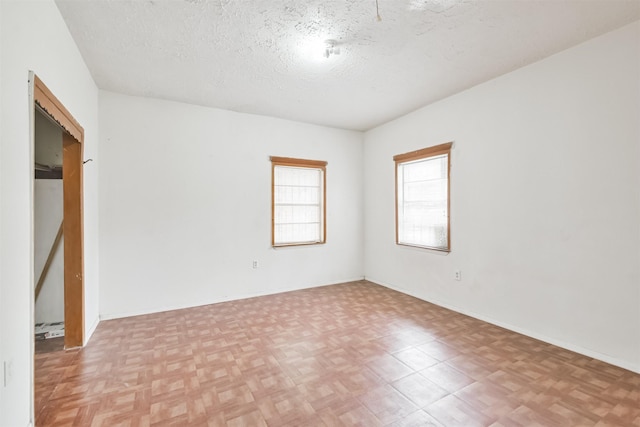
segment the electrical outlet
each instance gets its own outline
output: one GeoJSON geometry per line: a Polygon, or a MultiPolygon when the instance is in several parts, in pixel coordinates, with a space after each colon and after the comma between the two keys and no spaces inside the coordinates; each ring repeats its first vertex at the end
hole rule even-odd
{"type": "Polygon", "coordinates": [[[456,270],[454,274],[454,277],[456,281],[461,281],[462,279],[461,275],[461,271],[460,270],[456,270]]]}
{"type": "Polygon", "coordinates": [[[259,266],[259,264],[257,260],[254,260],[252,264],[252,268],[255,269],[257,269],[259,266]]]}

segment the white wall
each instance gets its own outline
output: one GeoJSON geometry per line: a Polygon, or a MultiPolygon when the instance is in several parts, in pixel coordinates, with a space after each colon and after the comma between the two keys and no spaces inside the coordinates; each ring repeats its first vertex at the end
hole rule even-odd
{"type": "MultiPolygon", "coordinates": [[[[3,0],[0,26],[1,90],[0,141],[0,226],[2,233],[0,244],[0,352],[1,360],[12,362],[12,377],[0,396],[0,426],[25,427],[32,419],[32,389],[33,294],[34,278],[32,225],[33,221],[33,148],[30,139],[28,72],[33,69],[85,128],[85,156],[97,159],[98,129],[97,106],[98,91],[53,1],[15,1],[3,0]]],[[[85,200],[85,319],[88,333],[96,323],[98,317],[97,226],[97,161],[85,166],[84,184],[85,200]]]]}
{"type": "MultiPolygon", "coordinates": [[[[34,183],[34,280],[37,284],[60,226],[63,216],[63,191],[61,179],[36,179],[34,183]]],[[[47,275],[43,283],[40,294],[35,303],[35,323],[48,323],[64,321],[64,236],[60,242],[51,262],[47,275]]]]}
{"type": "Polygon", "coordinates": [[[638,22],[429,106],[365,133],[365,271],[368,279],[578,351],[640,372],[640,48],[640,26],[638,22]],[[394,155],[453,140],[451,179],[452,252],[448,255],[394,245],[394,155]],[[453,281],[454,270],[462,270],[462,282],[453,281]]]}
{"type": "MultiPolygon", "coordinates": [[[[4,112],[4,107],[1,100],[4,98],[3,91],[3,54],[4,46],[2,29],[3,17],[3,2],[0,0],[0,166],[3,166],[3,141],[4,137],[2,131],[2,119],[4,112]]],[[[4,280],[3,265],[4,261],[3,248],[0,238],[0,309],[4,310],[4,305],[3,301],[4,295],[3,287],[4,280]]],[[[5,337],[5,329],[0,323],[0,367],[4,360],[5,352],[3,349],[5,337]]],[[[5,388],[0,386],[0,411],[4,411],[5,392],[5,388]]],[[[0,170],[0,203],[4,200],[3,195],[3,181],[1,169],[0,170]]],[[[0,237],[4,235],[2,216],[2,209],[0,204],[0,237]]],[[[4,318],[0,316],[0,321],[4,321],[4,318]]],[[[0,374],[0,379],[2,379],[2,374],[0,374]]]]}
{"type": "Polygon", "coordinates": [[[35,145],[34,150],[35,162],[47,166],[62,166],[62,130],[59,125],[55,124],[43,113],[36,111],[35,118],[35,145]]]}
{"type": "Polygon", "coordinates": [[[101,319],[185,307],[363,278],[362,219],[362,134],[270,118],[159,100],[126,96],[100,91],[101,164],[100,235],[100,305],[101,319]],[[271,201],[271,172],[270,155],[327,160],[327,244],[274,250],[270,247],[271,201]],[[252,260],[259,261],[259,269],[252,269],[252,260]]]}

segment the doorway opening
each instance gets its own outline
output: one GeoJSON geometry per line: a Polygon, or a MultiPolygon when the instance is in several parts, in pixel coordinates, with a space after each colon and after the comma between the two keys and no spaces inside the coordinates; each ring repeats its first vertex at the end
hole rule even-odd
{"type": "Polygon", "coordinates": [[[35,290],[34,312],[35,324],[35,353],[46,353],[64,349],[64,288],[63,219],[62,128],[36,105],[34,125],[34,149],[35,165],[33,193],[34,266],[35,290]]]}
{"type": "MultiPolygon", "coordinates": [[[[84,342],[84,266],[83,235],[83,163],[82,158],[84,138],[84,130],[64,106],[34,73],[29,78],[33,82],[34,136],[46,133],[52,141],[45,145],[35,147],[34,177],[46,175],[54,179],[61,177],[61,185],[51,184],[43,187],[62,187],[48,192],[50,204],[43,207],[35,197],[41,198],[40,183],[34,186],[34,210],[46,210],[45,215],[51,215],[49,222],[58,223],[53,228],[57,231],[54,240],[44,244],[46,256],[34,253],[34,259],[47,259],[42,267],[36,266],[34,289],[34,302],[38,293],[42,295],[46,285],[54,287],[47,290],[54,300],[56,292],[61,292],[62,296],[58,295],[58,302],[62,302],[63,307],[55,307],[57,302],[34,304],[47,306],[56,316],[63,315],[64,329],[64,349],[82,346],[84,342]],[[55,278],[55,268],[56,259],[61,263],[62,277],[55,278]],[[55,281],[61,282],[61,290],[55,291],[55,281]],[[55,219],[57,209],[61,210],[61,218],[55,219]],[[60,192],[62,200],[55,200],[60,192]]],[[[34,242],[34,252],[42,249],[42,242],[34,242]]],[[[35,219],[42,216],[36,212],[35,219]]],[[[38,320],[34,308],[34,319],[38,320]]]]}

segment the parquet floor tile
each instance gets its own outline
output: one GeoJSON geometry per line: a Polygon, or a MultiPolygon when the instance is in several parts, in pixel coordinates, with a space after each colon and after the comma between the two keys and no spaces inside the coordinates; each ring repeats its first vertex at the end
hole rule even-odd
{"type": "Polygon", "coordinates": [[[101,322],[86,348],[35,354],[35,392],[36,426],[127,426],[131,427],[184,426],[208,427],[299,426],[309,427],[374,426],[412,427],[422,426],[565,427],[640,426],[640,375],[512,332],[364,281],[359,281],[256,298],[101,322]]]}
{"type": "Polygon", "coordinates": [[[419,373],[415,373],[392,383],[393,387],[404,395],[420,408],[424,408],[428,405],[437,401],[449,394],[448,392],[419,373]]]}

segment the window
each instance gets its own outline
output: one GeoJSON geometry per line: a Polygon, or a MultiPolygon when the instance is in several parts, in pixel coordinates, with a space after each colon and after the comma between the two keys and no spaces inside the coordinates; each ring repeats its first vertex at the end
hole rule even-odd
{"type": "Polygon", "coordinates": [[[450,187],[449,182],[450,150],[453,143],[448,143],[394,156],[396,167],[396,244],[414,246],[444,251],[450,251],[449,200],[450,187]]]}
{"type": "Polygon", "coordinates": [[[272,246],[306,245],[324,243],[326,238],[325,205],[326,198],[325,189],[326,179],[325,175],[327,162],[279,157],[271,157],[272,167],[272,246]]]}

